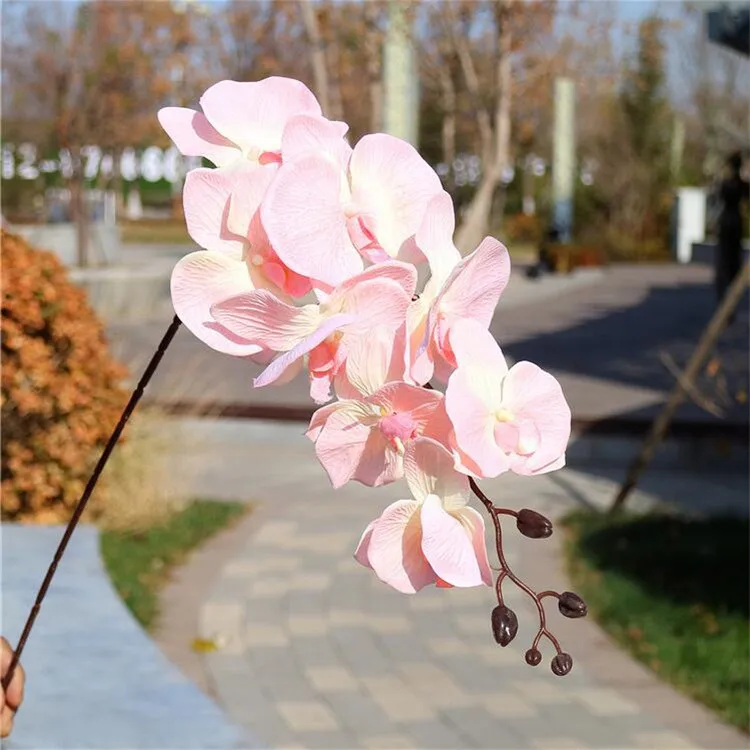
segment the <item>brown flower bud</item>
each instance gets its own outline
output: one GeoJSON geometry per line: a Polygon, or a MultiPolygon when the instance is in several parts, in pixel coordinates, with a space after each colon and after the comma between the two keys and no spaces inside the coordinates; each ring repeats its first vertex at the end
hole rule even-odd
{"type": "Polygon", "coordinates": [[[517,515],[517,527],[520,533],[527,537],[535,539],[544,538],[548,538],[553,532],[553,527],[551,521],[544,516],[530,509],[521,509],[517,515]]]}
{"type": "Polygon", "coordinates": [[[532,648],[527,650],[525,654],[525,660],[527,664],[531,666],[535,666],[539,665],[542,659],[542,654],[538,649],[532,648]]]}
{"type": "Polygon", "coordinates": [[[563,652],[556,655],[551,662],[551,671],[557,676],[565,676],[571,671],[573,664],[572,658],[568,653],[563,652]]]}
{"type": "Polygon", "coordinates": [[[493,634],[497,643],[504,647],[508,645],[516,636],[518,629],[518,622],[517,617],[513,610],[503,605],[498,605],[493,610],[491,616],[493,634]]]}
{"type": "Polygon", "coordinates": [[[569,618],[578,618],[587,616],[587,606],[584,600],[577,594],[573,592],[566,591],[561,594],[558,601],[558,607],[561,614],[569,618]]]}

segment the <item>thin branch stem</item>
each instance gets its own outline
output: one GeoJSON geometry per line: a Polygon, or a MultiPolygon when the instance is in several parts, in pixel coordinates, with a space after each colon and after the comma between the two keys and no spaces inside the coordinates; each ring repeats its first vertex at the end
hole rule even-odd
{"type": "Polygon", "coordinates": [[[176,315],[165,333],[132,394],[106,444],[69,521],[35,599],[7,672],[2,681],[3,689],[8,689],[40,609],[62,557],[104,469],[128,421],[139,402],[147,386],[179,328],[181,323],[176,315]]]}
{"type": "Polygon", "coordinates": [[[541,600],[547,597],[553,597],[559,599],[561,595],[557,592],[552,590],[547,590],[538,594],[539,599],[541,600]]]}
{"type": "Polygon", "coordinates": [[[490,499],[479,486],[473,477],[469,477],[469,484],[471,489],[487,510],[492,520],[495,532],[496,550],[501,570],[495,585],[498,603],[503,605],[502,584],[505,578],[509,578],[514,584],[531,598],[537,609],[539,620],[539,628],[532,645],[532,649],[536,649],[542,637],[546,637],[554,647],[557,653],[561,653],[562,649],[557,639],[547,628],[546,614],[542,600],[547,597],[559,598],[559,594],[549,589],[538,594],[515,574],[508,564],[502,544],[502,528],[500,520],[500,515],[509,515],[517,517],[517,513],[509,509],[496,507],[490,499]]]}

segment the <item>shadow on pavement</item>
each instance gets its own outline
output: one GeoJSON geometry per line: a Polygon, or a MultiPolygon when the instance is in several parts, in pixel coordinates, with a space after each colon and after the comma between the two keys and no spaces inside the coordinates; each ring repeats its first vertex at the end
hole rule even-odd
{"type": "MultiPolygon", "coordinates": [[[[711,285],[697,282],[647,288],[643,297],[634,304],[622,307],[596,301],[566,327],[515,339],[511,332],[511,340],[504,348],[514,361],[529,360],[555,373],[564,381],[571,375],[604,381],[612,387],[627,386],[668,393],[675,384],[675,378],[662,361],[662,354],[668,354],[679,369],[683,369],[714,310],[714,294],[711,285]]],[[[704,372],[697,384],[700,392],[716,401],[728,403],[725,420],[747,425],[747,404],[737,403],[736,394],[748,391],[748,301],[746,296],[733,325],[724,332],[717,348],[722,370],[713,377],[704,372]]],[[[714,422],[722,421],[692,403],[687,403],[679,410],[678,419],[714,422]]],[[[659,407],[655,404],[630,414],[620,413],[620,419],[651,420],[659,407]]],[[[605,297],[608,282],[602,282],[605,297]]]]}

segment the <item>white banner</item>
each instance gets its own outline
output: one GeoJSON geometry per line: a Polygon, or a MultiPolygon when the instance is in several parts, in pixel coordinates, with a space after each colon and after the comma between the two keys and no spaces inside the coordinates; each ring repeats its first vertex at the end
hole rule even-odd
{"type": "MultiPolygon", "coordinates": [[[[187,169],[200,165],[200,160],[191,159],[185,160],[173,145],[165,150],[153,145],[139,152],[132,148],[124,149],[119,160],[119,171],[124,180],[130,182],[142,178],[152,183],[164,180],[172,184],[181,182],[187,169]]],[[[37,147],[32,143],[13,144],[7,143],[2,145],[2,179],[9,180],[16,178],[27,180],[35,180],[43,173],[51,173],[60,172],[64,178],[70,178],[73,173],[73,162],[70,154],[65,148],[60,151],[57,158],[40,158],[37,147]]],[[[106,153],[98,146],[91,145],[81,148],[83,172],[86,180],[92,180],[98,177],[109,178],[114,174],[114,159],[112,154],[106,153]]]]}

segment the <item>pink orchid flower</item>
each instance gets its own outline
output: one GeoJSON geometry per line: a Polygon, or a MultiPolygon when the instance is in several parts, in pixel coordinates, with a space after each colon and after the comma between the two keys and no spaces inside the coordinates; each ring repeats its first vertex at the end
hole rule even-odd
{"type": "Polygon", "coordinates": [[[345,366],[338,372],[335,383],[336,394],[339,399],[360,399],[374,394],[386,383],[404,381],[405,371],[405,323],[396,330],[380,327],[373,327],[367,337],[361,337],[351,344],[348,350],[345,366]]]}
{"type": "Polygon", "coordinates": [[[263,195],[275,172],[275,167],[263,167],[249,175],[239,170],[221,173],[217,170],[195,170],[189,174],[185,186],[186,206],[193,206],[196,210],[186,210],[187,228],[195,241],[206,249],[191,253],[182,258],[174,267],[171,278],[171,297],[176,314],[195,336],[218,351],[237,356],[253,355],[262,351],[262,347],[237,336],[216,322],[209,312],[213,304],[228,297],[269,285],[255,264],[249,261],[248,250],[253,247],[265,247],[267,243],[258,222],[245,238],[229,230],[227,220],[231,191],[235,185],[244,185],[244,196],[249,212],[254,203],[256,215],[263,195]]]}
{"type": "Polygon", "coordinates": [[[361,400],[351,399],[336,402],[320,409],[313,415],[307,434],[315,443],[316,454],[327,473],[335,489],[352,479],[369,486],[378,486],[392,482],[403,476],[403,459],[407,445],[423,433],[436,407],[443,398],[442,394],[402,382],[389,382],[370,395],[361,400]]]}
{"type": "Polygon", "coordinates": [[[309,355],[308,364],[311,377],[311,396],[319,403],[330,399],[330,388],[337,373],[344,364],[349,347],[361,337],[366,337],[374,326],[394,332],[402,325],[408,304],[416,285],[416,272],[413,266],[396,261],[372,267],[341,284],[321,303],[294,307],[265,290],[242,293],[214,304],[210,313],[217,322],[241,339],[281,353],[254,381],[255,387],[261,387],[277,381],[287,369],[305,355],[309,355]]]}
{"type": "Polygon", "coordinates": [[[422,295],[411,304],[408,316],[411,366],[410,375],[417,384],[424,384],[435,376],[444,383],[456,365],[450,342],[449,333],[454,322],[460,319],[473,319],[487,328],[491,322],[498,300],[510,277],[510,260],[506,247],[492,237],[485,238],[475,251],[461,260],[452,241],[454,223],[452,203],[447,197],[439,196],[430,205],[416,239],[420,248],[429,261],[433,276],[428,282],[422,295]]]}
{"type": "Polygon", "coordinates": [[[550,374],[530,362],[518,362],[509,369],[500,349],[490,332],[475,320],[459,320],[451,327],[450,342],[458,365],[448,381],[445,398],[445,407],[454,429],[454,437],[463,466],[472,473],[484,477],[494,477],[508,470],[524,475],[545,473],[562,467],[565,463],[565,452],[571,431],[571,412],[558,381],[550,374]]]}
{"type": "Polygon", "coordinates": [[[173,270],[171,281],[171,296],[176,313],[194,335],[216,350],[237,356],[253,355],[261,351],[261,346],[243,339],[217,323],[210,313],[212,305],[229,297],[259,289],[267,289],[286,297],[300,297],[311,290],[310,280],[299,276],[284,266],[271,247],[260,221],[259,208],[262,199],[277,170],[277,166],[270,165],[254,169],[239,166],[222,170],[197,169],[188,174],[184,190],[186,225],[191,236],[204,250],[191,253],[180,260],[173,270]]]}
{"type": "Polygon", "coordinates": [[[348,157],[341,149],[332,150],[330,137],[313,139],[319,148],[312,147],[310,138],[302,139],[303,146],[289,149],[298,155],[284,161],[263,202],[261,216],[272,245],[284,263],[299,274],[313,279],[329,287],[334,287],[362,270],[364,257],[371,262],[382,262],[390,259],[411,260],[416,251],[413,239],[430,199],[441,191],[439,178],[413,147],[400,139],[384,134],[375,134],[362,137],[348,157]]]}
{"type": "MultiPolygon", "coordinates": [[[[240,255],[250,268],[254,286],[282,292],[292,297],[302,297],[311,290],[311,280],[296,273],[283,264],[272,247],[261,223],[259,209],[261,201],[276,175],[278,167],[275,163],[258,168],[243,161],[222,169],[194,169],[187,176],[183,192],[184,211],[188,232],[198,245],[207,250],[226,253],[234,257],[240,255]]],[[[337,125],[319,117],[302,115],[291,118],[284,132],[284,144],[292,156],[307,153],[307,149],[318,148],[339,153],[341,159],[346,159],[351,149],[341,137],[337,125]]],[[[227,296],[241,291],[231,288],[227,296]]]]}
{"type": "Polygon", "coordinates": [[[180,107],[165,107],[158,112],[159,122],[183,155],[206,157],[218,167],[224,167],[239,161],[248,161],[255,165],[277,162],[281,160],[282,135],[287,122],[295,115],[321,116],[321,107],[312,93],[302,82],[292,79],[274,76],[255,82],[220,81],[208,88],[199,101],[203,112],[180,107]]]}
{"type": "Polygon", "coordinates": [[[484,533],[484,522],[479,513],[468,505],[470,494],[467,478],[454,470],[453,459],[448,451],[438,443],[428,438],[418,438],[411,443],[404,459],[404,471],[413,499],[397,501],[386,508],[380,517],[368,525],[355,551],[355,560],[372,569],[379,579],[402,593],[414,593],[428,585],[467,587],[492,584],[492,575],[487,556],[484,533]]]}

